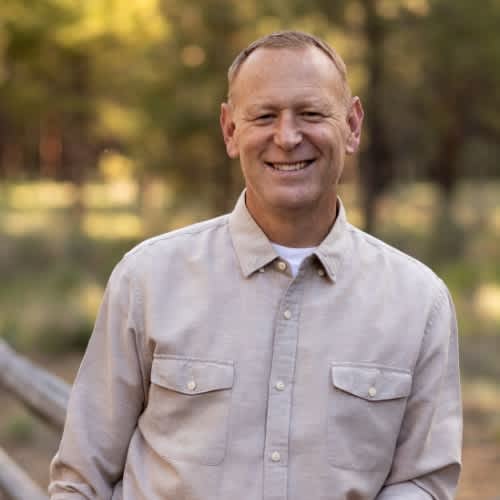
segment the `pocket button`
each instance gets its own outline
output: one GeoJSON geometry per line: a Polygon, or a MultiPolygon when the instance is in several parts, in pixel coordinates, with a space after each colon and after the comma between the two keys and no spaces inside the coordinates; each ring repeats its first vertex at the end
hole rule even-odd
{"type": "Polygon", "coordinates": [[[372,386],[372,387],[369,388],[368,393],[370,397],[375,397],[377,393],[377,392],[376,388],[372,386]]]}

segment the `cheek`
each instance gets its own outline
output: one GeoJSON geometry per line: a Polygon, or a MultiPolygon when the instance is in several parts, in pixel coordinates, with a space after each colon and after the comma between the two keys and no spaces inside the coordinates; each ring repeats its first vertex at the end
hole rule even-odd
{"type": "Polygon", "coordinates": [[[255,132],[244,134],[239,138],[239,149],[242,156],[256,156],[266,148],[267,140],[265,134],[257,132],[255,132]]]}
{"type": "Polygon", "coordinates": [[[331,130],[327,133],[325,132],[321,138],[322,143],[326,149],[329,149],[334,157],[343,157],[345,150],[346,141],[346,137],[345,130],[338,128],[333,129],[335,130],[331,130]]]}

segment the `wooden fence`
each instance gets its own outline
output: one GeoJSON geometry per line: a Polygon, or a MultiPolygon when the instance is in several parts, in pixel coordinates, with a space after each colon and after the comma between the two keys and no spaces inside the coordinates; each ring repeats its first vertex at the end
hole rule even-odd
{"type": "MultiPolygon", "coordinates": [[[[62,380],[37,366],[27,359],[16,353],[7,343],[0,339],[0,385],[12,394],[26,406],[28,410],[50,425],[61,431],[63,427],[70,390],[70,386],[62,380]]],[[[0,446],[0,493],[10,500],[47,500],[48,496],[29,476],[23,469],[10,458],[0,446]]]]}

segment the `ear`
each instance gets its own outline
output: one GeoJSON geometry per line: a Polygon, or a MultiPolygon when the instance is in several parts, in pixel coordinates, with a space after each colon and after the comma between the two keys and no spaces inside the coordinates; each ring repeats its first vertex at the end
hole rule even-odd
{"type": "Polygon", "coordinates": [[[236,127],[234,121],[233,116],[234,110],[233,106],[229,103],[222,103],[221,108],[220,119],[220,123],[224,140],[226,146],[226,150],[229,157],[233,159],[238,158],[239,154],[239,150],[236,139],[235,134],[236,127]]]}
{"type": "Polygon", "coordinates": [[[349,134],[346,143],[346,153],[350,155],[355,153],[359,147],[361,139],[361,132],[364,115],[362,104],[359,97],[353,97],[351,105],[347,118],[347,122],[349,130],[349,134]]]}

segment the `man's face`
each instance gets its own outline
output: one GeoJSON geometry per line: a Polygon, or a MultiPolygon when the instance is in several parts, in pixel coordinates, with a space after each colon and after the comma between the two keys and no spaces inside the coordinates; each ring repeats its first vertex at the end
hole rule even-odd
{"type": "Polygon", "coordinates": [[[336,187],[343,169],[345,154],[354,152],[358,148],[363,112],[358,98],[347,103],[340,76],[332,61],[320,50],[312,47],[299,50],[258,48],[243,64],[231,88],[231,102],[222,105],[221,122],[228,155],[232,158],[239,158],[247,188],[246,202],[251,213],[257,219],[270,213],[292,213],[299,209],[319,213],[330,214],[336,203],[336,187]]]}

